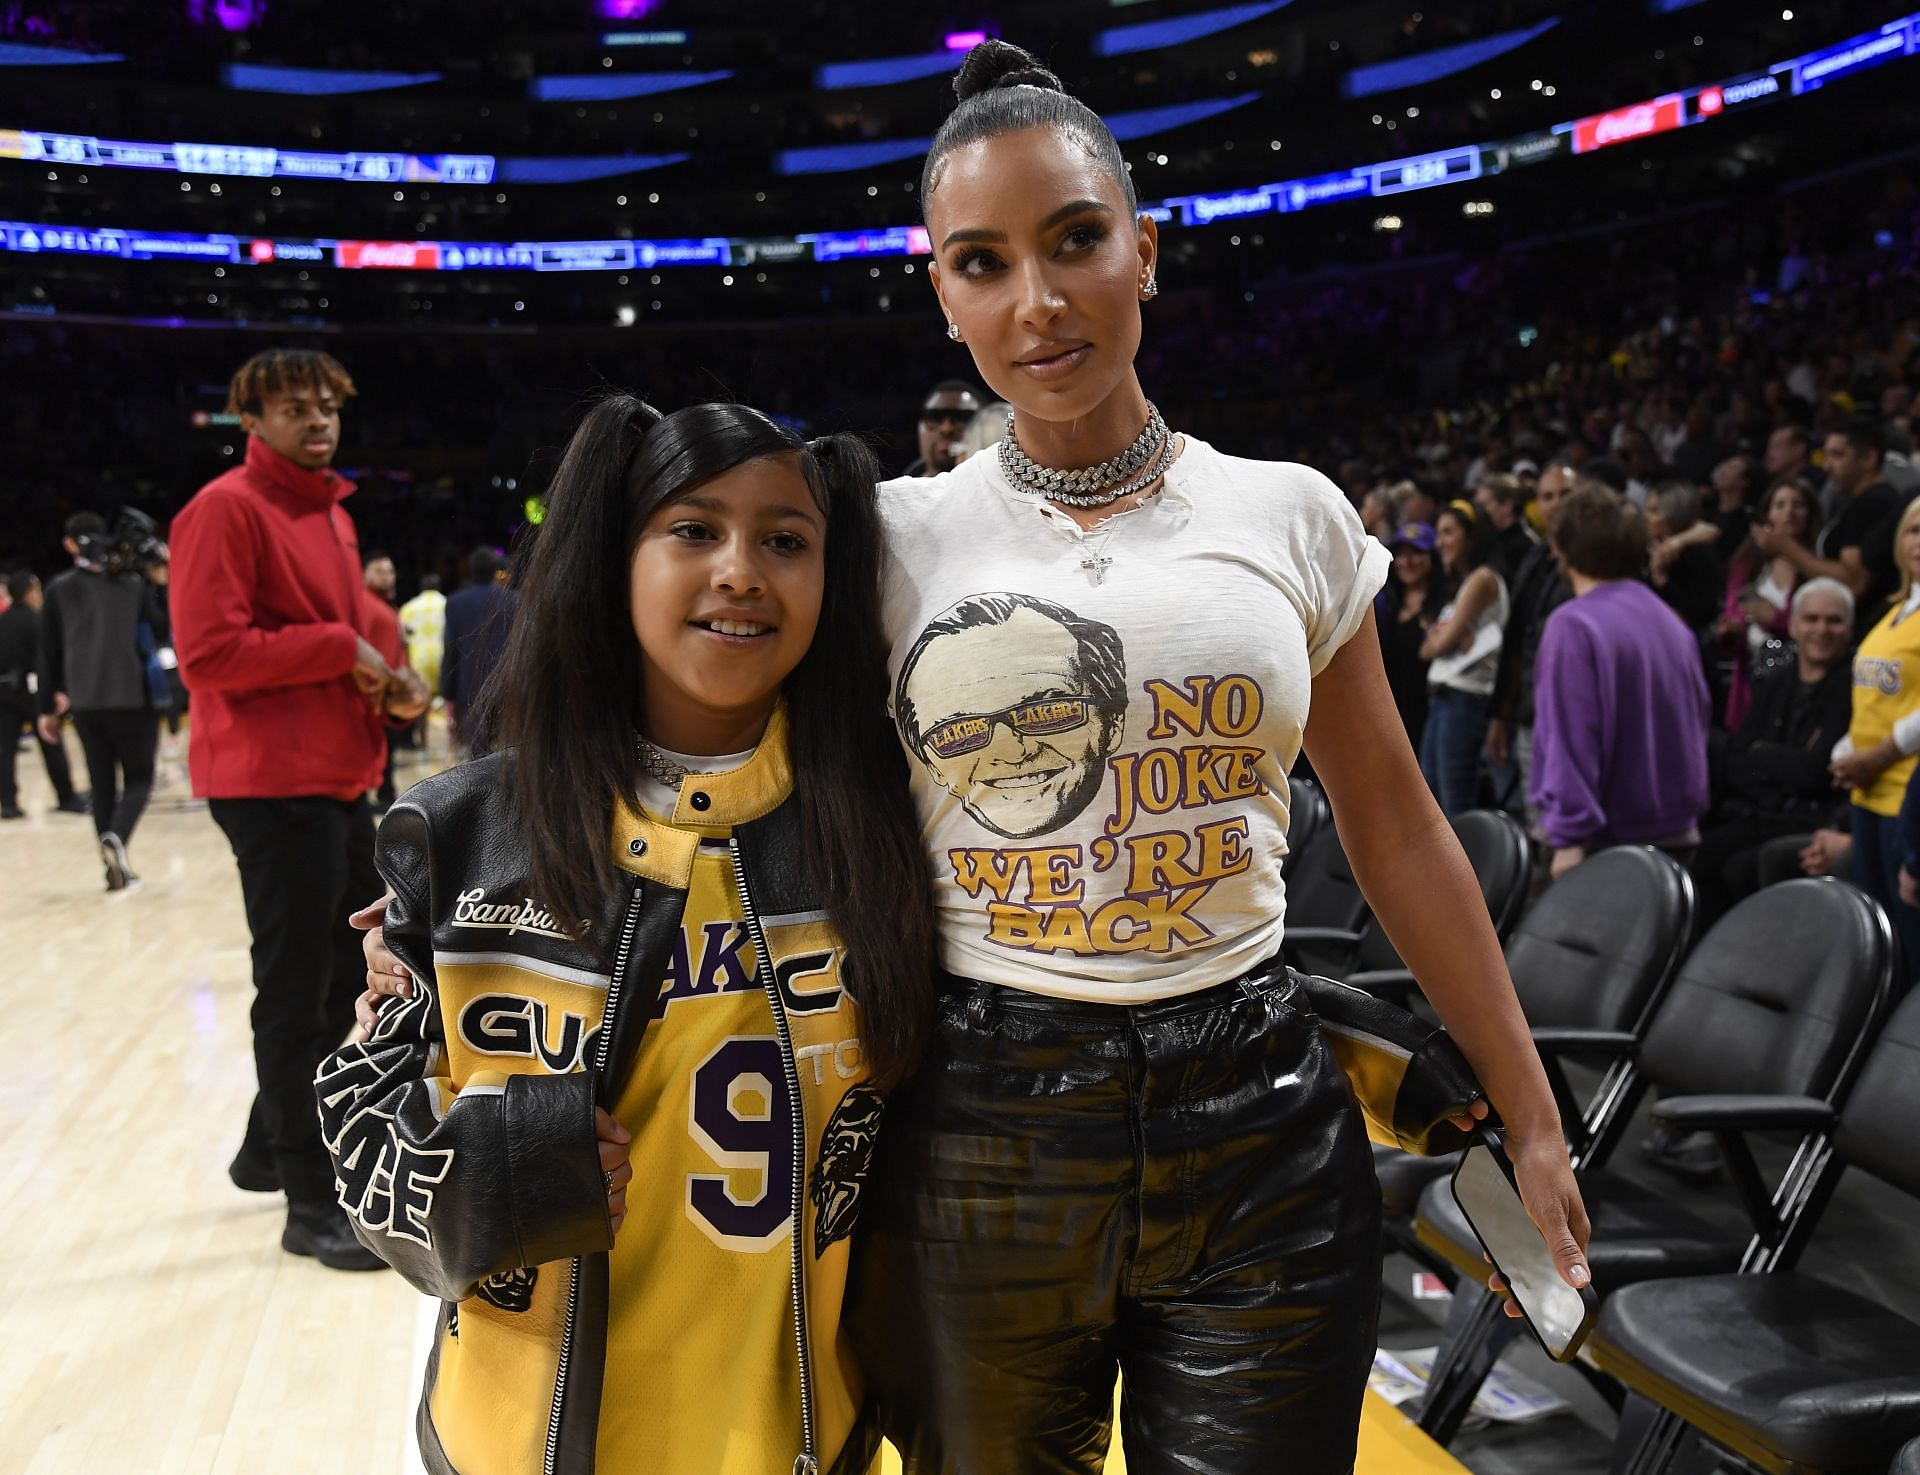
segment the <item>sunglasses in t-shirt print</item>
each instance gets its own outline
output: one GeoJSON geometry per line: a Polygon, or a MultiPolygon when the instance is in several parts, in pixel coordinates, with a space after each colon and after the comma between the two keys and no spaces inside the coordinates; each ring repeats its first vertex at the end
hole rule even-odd
{"type": "Polygon", "coordinates": [[[1025,701],[994,712],[954,715],[923,734],[923,746],[934,756],[948,760],[975,752],[989,745],[994,727],[1004,725],[1020,737],[1043,737],[1068,732],[1086,725],[1101,709],[1097,699],[1084,695],[1063,695],[1025,701]]]}

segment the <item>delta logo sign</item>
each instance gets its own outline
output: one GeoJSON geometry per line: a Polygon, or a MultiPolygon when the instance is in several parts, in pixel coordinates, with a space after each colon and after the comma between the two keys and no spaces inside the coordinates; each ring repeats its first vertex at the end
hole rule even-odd
{"type": "Polygon", "coordinates": [[[1583,154],[1614,145],[1639,140],[1682,127],[1684,122],[1684,98],[1677,93],[1578,120],[1573,126],[1575,154],[1583,154]]]}

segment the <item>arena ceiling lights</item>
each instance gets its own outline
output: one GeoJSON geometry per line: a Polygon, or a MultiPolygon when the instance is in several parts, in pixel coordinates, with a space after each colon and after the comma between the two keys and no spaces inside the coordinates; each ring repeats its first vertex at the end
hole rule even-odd
{"type": "Polygon", "coordinates": [[[529,85],[530,96],[537,101],[589,102],[622,100],[688,89],[731,78],[735,74],[730,68],[702,72],[688,71],[554,75],[533,78],[529,85]]]}
{"type": "MultiPolygon", "coordinates": [[[[394,184],[487,185],[498,183],[564,184],[634,173],[685,160],[687,154],[508,158],[471,154],[332,153],[222,144],[115,140],[26,130],[0,130],[0,157],[83,167],[151,169],[185,174],[394,184]]],[[[1559,23],[1553,18],[1531,27],[1351,71],[1342,85],[1350,98],[1421,85],[1475,67],[1527,44],[1559,23]]],[[[237,90],[321,96],[410,88],[443,80],[439,72],[360,71],[237,64],[222,69],[226,85],[237,90]]],[[[690,89],[734,78],[732,69],[550,75],[529,79],[529,96],[542,102],[607,102],[690,89]]],[[[1094,35],[1092,49],[1103,56],[1178,45],[1273,14],[1292,0],[1267,0],[1160,21],[1111,28],[1094,35]]],[[[824,91],[886,86],[949,72],[956,55],[985,37],[983,32],[956,32],[938,52],[824,64],[814,72],[814,85],[824,91]]],[[[912,158],[924,153],[931,139],[918,137],[777,151],[774,170],[781,175],[851,172],[912,158]]],[[[1253,102],[1261,94],[1252,93],[1110,115],[1107,121],[1121,142],[1202,120],[1253,102]]],[[[675,36],[684,41],[685,33],[642,33],[642,39],[675,36]]],[[[38,61],[49,56],[45,48],[25,48],[38,61]]],[[[74,60],[117,59],[73,53],[74,60]]]]}
{"type": "MultiPolygon", "coordinates": [[[[931,136],[916,138],[872,141],[854,144],[820,146],[778,151],[774,160],[775,173],[783,176],[847,172],[923,156],[931,145],[931,136]]],[[[1262,92],[1250,91],[1235,96],[1108,114],[1105,120],[1117,140],[1123,142],[1170,131],[1240,108],[1261,98],[1262,92]]]]}
{"type": "Polygon", "coordinates": [[[438,72],[345,71],[341,70],[246,64],[233,64],[222,68],[223,81],[230,90],[313,96],[346,95],[427,85],[441,81],[444,75],[438,72]]]}
{"type": "MultiPolygon", "coordinates": [[[[1626,105],[1504,141],[1466,146],[1309,177],[1146,203],[1141,208],[1161,223],[1195,226],[1301,210],[1361,197],[1375,199],[1452,184],[1633,142],[1809,92],[1920,52],[1920,11],[1865,33],[1777,64],[1766,71],[1626,105]]],[[[932,246],[923,226],[762,237],[496,243],[419,241],[305,240],[114,230],[0,221],[0,250],[29,254],[83,254],[130,260],[197,260],[222,263],[300,262],[346,269],[604,271],[928,255],[932,246]]],[[[23,141],[44,137],[0,131],[0,156],[25,157],[23,141]]]]}
{"type": "Polygon", "coordinates": [[[117,63],[126,59],[120,53],[92,53],[71,48],[14,43],[0,43],[0,67],[27,67],[92,65],[117,63]]]}
{"type": "Polygon", "coordinates": [[[1091,49],[1095,55],[1106,57],[1167,48],[1203,38],[1266,16],[1285,7],[1292,0],[1260,0],[1260,3],[1249,3],[1167,19],[1113,27],[1095,34],[1091,49]]]}
{"type": "MultiPolygon", "coordinates": [[[[489,155],[285,151],[263,146],[120,140],[26,130],[0,130],[0,157],[83,167],[148,169],[186,174],[394,184],[487,185],[498,183],[561,184],[619,176],[683,161],[687,154],[501,158],[489,155]]],[[[1559,23],[1552,19],[1531,28],[1355,70],[1344,83],[1348,96],[1372,95],[1453,75],[1522,46],[1559,23]]],[[[410,88],[444,80],[440,72],[348,71],[319,68],[234,64],[221,69],[225,84],[234,90],[324,96],[410,88]]],[[[548,75],[529,79],[529,96],[543,102],[605,102],[684,90],[733,78],[733,70],[548,75]]],[[[1167,20],[1111,28],[1096,34],[1091,45],[1097,54],[1114,55],[1181,44],[1275,13],[1292,0],[1262,1],[1167,20]]],[[[889,86],[951,71],[957,55],[986,36],[984,32],[955,32],[940,51],[824,64],[814,74],[814,86],[823,91],[889,86]]],[[[923,154],[931,139],[907,138],[776,152],[774,170],[781,175],[846,172],[883,165],[923,154]]],[[[1120,141],[1176,128],[1242,106],[1260,95],[1250,94],[1111,115],[1107,120],[1120,141]]],[[[23,65],[122,59],[25,46],[23,65]]],[[[603,42],[685,43],[686,32],[610,33],[603,42]]]]}
{"type": "Polygon", "coordinates": [[[1550,18],[1533,26],[1512,30],[1498,35],[1388,61],[1355,67],[1342,80],[1342,94],[1349,98],[1378,95],[1436,81],[1473,68],[1527,45],[1559,24],[1558,18],[1550,18]]]}

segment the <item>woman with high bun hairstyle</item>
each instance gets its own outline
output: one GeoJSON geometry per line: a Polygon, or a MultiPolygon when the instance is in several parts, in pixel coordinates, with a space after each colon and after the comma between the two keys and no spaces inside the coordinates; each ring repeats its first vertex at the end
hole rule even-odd
{"type": "Polygon", "coordinates": [[[1235,459],[1165,423],[1134,374],[1143,310],[1159,291],[1157,241],[1111,131],[1028,52],[994,41],[971,51],[954,83],[960,101],[931,144],[920,192],[936,258],[929,271],[951,338],[967,345],[983,380],[1013,407],[1002,442],[945,474],[882,488],[893,567],[885,601],[895,721],[906,748],[934,886],[943,997],[920,1072],[892,1096],[855,1256],[856,1334],[887,1428],[915,1473],[1098,1472],[1109,1444],[1116,1371],[1131,1472],[1350,1472],[1377,1321],[1382,1219],[1365,1128],[1298,977],[1283,965],[1287,773],[1305,743],[1366,896],[1503,1116],[1522,1194],[1570,1284],[1584,1284],[1587,1225],[1554,1105],[1472,873],[1421,777],[1385,680],[1371,606],[1390,561],[1328,478],[1304,466],[1235,459]]]}

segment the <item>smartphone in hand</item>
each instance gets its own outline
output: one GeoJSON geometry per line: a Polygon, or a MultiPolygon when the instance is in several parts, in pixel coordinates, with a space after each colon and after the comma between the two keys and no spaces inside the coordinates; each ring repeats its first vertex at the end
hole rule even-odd
{"type": "Polygon", "coordinates": [[[1597,1315],[1599,1301],[1591,1287],[1573,1288],[1561,1277],[1548,1244],[1528,1214],[1517,1188],[1513,1169],[1497,1136],[1481,1131],[1463,1155],[1450,1185],[1456,1201],[1498,1273],[1505,1278],[1529,1328],[1551,1358],[1559,1362],[1571,1361],[1585,1339],[1597,1315]]]}

